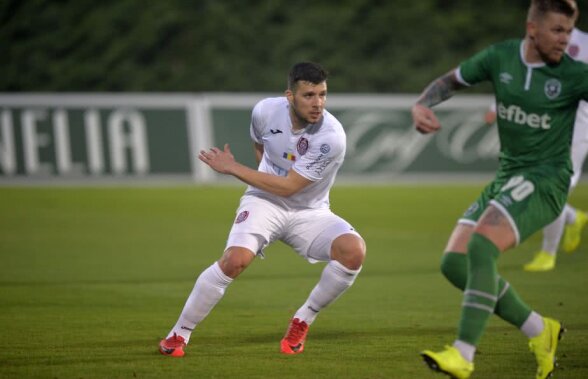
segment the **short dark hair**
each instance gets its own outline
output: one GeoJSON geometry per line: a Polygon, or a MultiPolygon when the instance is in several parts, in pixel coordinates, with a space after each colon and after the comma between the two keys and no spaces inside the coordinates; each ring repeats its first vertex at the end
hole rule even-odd
{"type": "Polygon", "coordinates": [[[532,0],[531,3],[528,14],[528,20],[535,20],[543,18],[547,13],[552,12],[563,14],[568,17],[572,18],[576,18],[578,15],[578,10],[577,5],[575,0],[532,0]]]}
{"type": "Polygon", "coordinates": [[[320,65],[316,63],[310,62],[301,62],[294,65],[291,69],[288,76],[288,89],[294,90],[298,82],[301,81],[309,82],[314,84],[318,84],[323,82],[327,80],[328,74],[326,70],[320,65]]]}

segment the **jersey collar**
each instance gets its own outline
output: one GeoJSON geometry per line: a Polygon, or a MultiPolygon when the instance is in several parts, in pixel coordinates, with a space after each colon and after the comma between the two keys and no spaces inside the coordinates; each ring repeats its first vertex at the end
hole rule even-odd
{"type": "Polygon", "coordinates": [[[545,66],[546,64],[545,62],[535,63],[528,63],[525,59],[525,55],[526,39],[522,39],[521,41],[520,48],[520,58],[524,65],[525,64],[527,67],[532,68],[536,68],[545,66]]]}

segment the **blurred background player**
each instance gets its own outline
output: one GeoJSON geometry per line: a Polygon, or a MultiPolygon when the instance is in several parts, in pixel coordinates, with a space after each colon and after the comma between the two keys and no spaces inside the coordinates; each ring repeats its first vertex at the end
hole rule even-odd
{"type": "Polygon", "coordinates": [[[361,269],[366,250],[364,241],[351,225],[330,211],[329,191],[343,162],[346,149],[346,137],[341,123],[324,108],[327,94],[327,74],[321,66],[307,62],[294,65],[289,74],[285,97],[268,98],[259,102],[253,109],[250,130],[259,167],[256,171],[236,162],[227,144],[222,151],[216,147],[200,152],[199,159],[221,174],[231,175],[249,185],[241,201],[221,259],[214,263],[200,274],[177,322],[166,338],[160,342],[159,350],[162,354],[177,357],[184,356],[184,349],[195,327],[203,320],[222,297],[227,287],[258,255],[263,256],[264,247],[277,240],[281,240],[310,262],[328,261],[319,280],[306,301],[293,316],[285,336],[281,342],[281,351],[286,354],[302,353],[308,329],[321,310],[335,300],[352,285],[361,269]]]}
{"type": "MultiPolygon", "coordinates": [[[[577,250],[581,240],[581,233],[588,220],[586,213],[577,209],[566,203],[563,212],[550,224],[543,229],[543,238],[541,250],[535,254],[534,258],[528,263],[523,266],[525,271],[549,271],[555,267],[557,252],[561,240],[561,249],[568,254],[577,250]]],[[[588,152],[588,103],[582,100],[578,107],[574,127],[571,151],[572,164],[574,173],[571,179],[570,194],[578,183],[581,175],[584,162],[588,152]]],[[[588,63],[588,34],[576,28],[572,31],[567,51],[568,55],[577,60],[588,63]]],[[[493,103],[490,109],[485,115],[485,122],[492,125],[496,120],[496,104],[493,103]]]]}
{"type": "Polygon", "coordinates": [[[420,353],[430,368],[457,378],[468,378],[474,370],[474,356],[490,316],[494,313],[521,330],[529,339],[529,346],[537,362],[536,378],[546,378],[553,372],[558,341],[564,329],[560,322],[540,315],[528,307],[497,271],[497,260],[501,252],[511,249],[554,220],[563,210],[569,189],[572,172],[570,150],[575,114],[580,100],[588,100],[588,65],[573,60],[564,53],[578,15],[576,2],[572,0],[532,0],[527,17],[525,37],[495,44],[464,61],[455,69],[433,81],[423,92],[411,110],[415,126],[420,133],[434,133],[442,127],[431,107],[448,99],[458,90],[483,81],[490,81],[495,91],[500,149],[499,168],[494,179],[458,221],[449,239],[442,262],[442,272],[452,284],[464,291],[457,337],[453,344],[438,352],[427,350],[420,353]]]}

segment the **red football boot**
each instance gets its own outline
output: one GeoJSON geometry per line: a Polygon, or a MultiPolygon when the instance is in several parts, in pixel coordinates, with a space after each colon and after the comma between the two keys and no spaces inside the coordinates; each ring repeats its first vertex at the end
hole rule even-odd
{"type": "Polygon", "coordinates": [[[293,318],[291,322],[285,336],[281,341],[281,349],[282,353],[287,354],[298,354],[303,352],[304,348],[304,344],[305,340],[309,327],[306,322],[302,321],[297,318],[293,318]]]}
{"type": "Polygon", "coordinates": [[[182,336],[178,336],[175,332],[174,335],[166,339],[161,340],[159,345],[159,349],[160,353],[167,356],[178,357],[182,357],[185,353],[183,349],[186,345],[185,340],[182,336]]]}

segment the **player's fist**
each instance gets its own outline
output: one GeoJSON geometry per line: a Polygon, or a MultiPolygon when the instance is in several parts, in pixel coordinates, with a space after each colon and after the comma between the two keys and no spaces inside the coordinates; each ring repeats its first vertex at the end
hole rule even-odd
{"type": "Polygon", "coordinates": [[[484,116],[484,120],[486,124],[491,125],[495,123],[497,118],[496,112],[492,110],[490,110],[486,112],[484,116]]]}
{"type": "Polygon", "coordinates": [[[431,109],[420,104],[415,104],[412,108],[411,112],[415,128],[419,133],[426,134],[438,131],[441,127],[440,123],[434,113],[431,109]]]}

